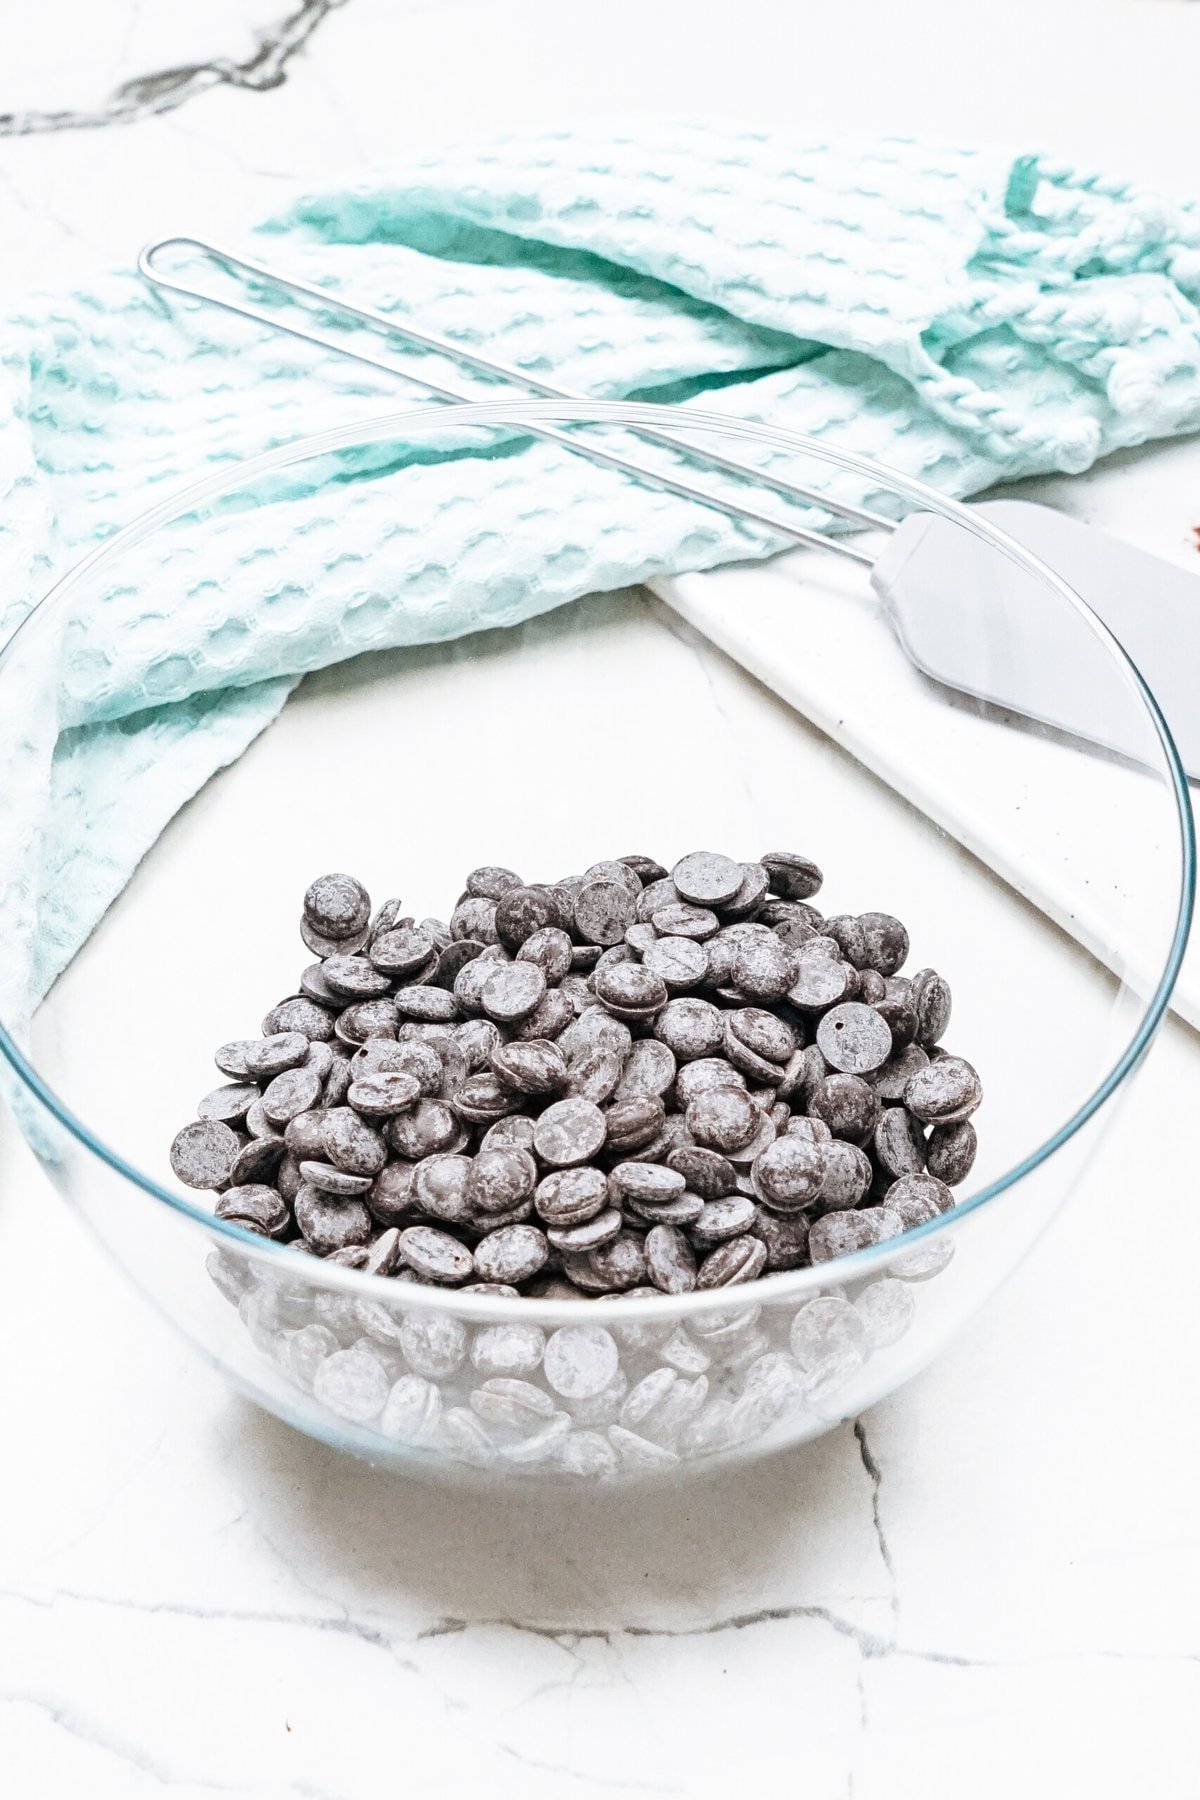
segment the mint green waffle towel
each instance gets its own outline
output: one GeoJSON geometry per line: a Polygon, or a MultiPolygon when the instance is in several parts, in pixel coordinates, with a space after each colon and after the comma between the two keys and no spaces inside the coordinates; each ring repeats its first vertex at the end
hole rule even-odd
{"type": "MultiPolygon", "coordinates": [[[[1080,471],[1113,449],[1200,427],[1200,213],[1051,160],[883,141],[850,146],[698,124],[627,136],[516,138],[429,155],[372,184],[304,196],[266,223],[262,259],[594,396],[687,400],[833,439],[959,495],[1042,470],[1080,471]]],[[[369,649],[441,639],[518,620],[581,595],[666,571],[709,566],[768,548],[720,515],[615,478],[602,521],[563,557],[561,523],[597,481],[590,465],[527,440],[504,482],[480,471],[481,508],[454,508],[465,465],[391,459],[344,487],[336,520],[326,495],[280,492],[271,557],[246,578],[236,520],[223,525],[197,588],[164,614],[131,582],[62,627],[61,650],[36,723],[0,718],[0,1006],[8,1020],[47,990],[180,804],[272,720],[302,673],[369,649]],[[387,593],[369,606],[340,549],[350,537],[368,559],[387,542],[387,593]],[[520,505],[520,557],[505,549],[520,505]]],[[[165,303],[127,271],[9,308],[0,323],[0,638],[12,630],[52,579],[143,508],[231,460],[361,415],[418,403],[418,390],[210,309],[165,303]]]]}

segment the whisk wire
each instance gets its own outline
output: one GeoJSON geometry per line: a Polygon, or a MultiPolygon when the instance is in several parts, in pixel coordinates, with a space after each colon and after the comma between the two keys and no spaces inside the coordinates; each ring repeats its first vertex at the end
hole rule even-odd
{"type": "MultiPolygon", "coordinates": [[[[234,298],[162,270],[156,260],[170,249],[189,249],[237,276],[267,284],[282,292],[483,374],[532,390],[543,397],[586,402],[587,396],[548,382],[524,370],[348,300],[326,288],[300,280],[206,240],[186,235],[169,235],[146,245],[138,257],[138,270],[147,281],[164,290],[213,305],[324,350],[344,356],[421,387],[438,398],[454,403],[470,402],[474,396],[259,307],[242,297],[234,298]]],[[[736,517],[798,543],[831,551],[870,567],[875,558],[841,538],[769,514],[603,448],[566,430],[528,426],[523,429],[627,476],[736,517]]],[[[883,516],[672,434],[637,426],[637,435],[681,457],[706,465],[867,528],[890,532],[895,524],[883,516]]]]}

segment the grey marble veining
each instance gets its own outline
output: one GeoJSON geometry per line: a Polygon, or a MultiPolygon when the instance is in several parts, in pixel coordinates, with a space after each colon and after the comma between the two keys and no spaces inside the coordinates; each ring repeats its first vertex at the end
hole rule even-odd
{"type": "Polygon", "coordinates": [[[82,131],[129,123],[175,110],[195,96],[219,84],[250,92],[265,92],[278,87],[287,79],[292,60],[305,52],[324,20],[350,0],[301,0],[294,10],[255,34],[254,48],[244,56],[216,55],[203,60],[126,76],[96,108],[29,109],[0,111],[0,138],[64,131],[82,131]]]}

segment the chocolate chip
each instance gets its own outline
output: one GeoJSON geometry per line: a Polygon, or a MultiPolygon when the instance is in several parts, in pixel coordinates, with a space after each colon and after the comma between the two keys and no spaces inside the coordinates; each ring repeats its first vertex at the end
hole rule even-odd
{"type": "MultiPolygon", "coordinates": [[[[704,980],[708,970],[708,955],[704,945],[688,937],[668,936],[657,937],[642,950],[643,966],[661,979],[669,992],[681,992],[697,986],[704,980]]],[[[630,927],[631,930],[646,930],[648,927],[630,927]]]]}
{"type": "Polygon", "coordinates": [[[314,1040],[310,1044],[305,1060],[301,1067],[312,1070],[323,1083],[331,1071],[335,1060],[335,1052],[331,1042],[314,1040]]]}
{"type": "Polygon", "coordinates": [[[490,1056],[490,1064],[492,1071],[501,1085],[523,1095],[542,1095],[560,1092],[567,1085],[568,1069],[562,1052],[557,1045],[545,1040],[531,1040],[526,1042],[500,1043],[490,1056]]]}
{"type": "Polygon", "coordinates": [[[346,1106],[327,1110],[323,1121],[322,1134],[327,1161],[351,1174],[375,1176],[382,1169],[387,1158],[387,1147],[381,1134],[346,1106]]]}
{"type": "Polygon", "coordinates": [[[451,1098],[454,1111],[464,1120],[472,1124],[486,1124],[500,1118],[517,1106],[518,1100],[511,1090],[503,1086],[489,1069],[465,1078],[452,1093],[451,1098]]]}
{"type": "Polygon", "coordinates": [[[655,859],[641,854],[629,854],[616,859],[637,874],[642,885],[666,877],[667,869],[655,859]]]}
{"type": "Polygon", "coordinates": [[[652,915],[651,921],[660,934],[677,936],[702,941],[713,936],[719,928],[719,920],[715,912],[705,907],[699,907],[683,901],[676,901],[666,905],[652,915]]]}
{"type": "Polygon", "coordinates": [[[819,955],[809,955],[801,959],[795,979],[787,992],[787,998],[801,1011],[822,1012],[845,1001],[853,986],[854,971],[846,962],[819,955]]]}
{"type": "Polygon", "coordinates": [[[391,984],[390,978],[374,967],[368,959],[362,956],[332,956],[322,964],[322,973],[325,981],[333,993],[348,1001],[372,999],[388,994],[391,984]]]}
{"type": "Polygon", "coordinates": [[[878,1121],[881,1105],[878,1095],[860,1076],[837,1072],[826,1076],[815,1084],[810,1101],[811,1113],[825,1121],[834,1137],[862,1143],[871,1135],[878,1121]]]}
{"type": "Polygon", "coordinates": [[[328,1041],[334,1034],[334,1020],[328,1005],[339,1006],[339,1001],[330,988],[327,1005],[316,1004],[313,998],[299,996],[283,1001],[266,1015],[262,1023],[263,1036],[270,1036],[284,1033],[297,1032],[314,1042],[328,1041]]]}
{"type": "Polygon", "coordinates": [[[261,1097],[257,1085],[240,1083],[219,1087],[203,1097],[197,1107],[198,1119],[202,1121],[216,1121],[235,1127],[243,1121],[250,1106],[261,1097]]]}
{"type": "Polygon", "coordinates": [[[665,983],[649,968],[634,962],[613,963],[597,968],[593,979],[596,996],[608,1008],[617,1012],[619,1016],[652,1017],[667,1004],[668,993],[665,983]]]}
{"type": "Polygon", "coordinates": [[[688,1238],[682,1229],[677,1226],[662,1224],[653,1227],[647,1234],[645,1245],[646,1266],[651,1282],[666,1293],[673,1294],[688,1292],[695,1288],[697,1279],[696,1258],[688,1238]]]}
{"type": "Polygon", "coordinates": [[[759,860],[767,872],[772,892],[790,900],[804,901],[820,890],[823,883],[823,873],[813,861],[796,853],[784,851],[772,851],[761,856],[759,860]]]}
{"type": "Polygon", "coordinates": [[[625,883],[604,879],[591,882],[580,890],[574,901],[574,923],[581,939],[586,943],[613,947],[621,943],[626,929],[634,918],[634,899],[625,883]]]}
{"type": "Polygon", "coordinates": [[[245,1072],[256,1078],[269,1079],[289,1069],[300,1066],[306,1058],[309,1047],[309,1039],[300,1033],[292,1031],[274,1034],[262,1039],[247,1043],[244,1048],[245,1072]]]}
{"type": "Polygon", "coordinates": [[[706,1203],[692,1226],[692,1238],[698,1246],[708,1247],[739,1236],[752,1226],[755,1210],[754,1202],[744,1195],[734,1195],[727,1198],[706,1203]]]}
{"type": "Polygon", "coordinates": [[[444,1063],[438,1048],[428,1042],[412,1039],[397,1043],[376,1039],[367,1041],[352,1057],[351,1072],[353,1081],[358,1082],[375,1075],[403,1074],[415,1081],[419,1094],[428,1096],[439,1093],[444,1077],[444,1063]]]}
{"type": "Polygon", "coordinates": [[[416,974],[413,978],[427,985],[452,990],[455,981],[464,967],[484,954],[486,944],[477,938],[451,942],[438,953],[435,962],[416,974]]]}
{"type": "Polygon", "coordinates": [[[568,996],[559,988],[552,988],[545,995],[535,1010],[517,1025],[514,1036],[518,1039],[539,1039],[556,1041],[575,1018],[575,1009],[568,996]]]}
{"type": "Polygon", "coordinates": [[[686,1120],[689,1131],[700,1145],[727,1155],[748,1145],[756,1135],[762,1123],[762,1116],[743,1089],[732,1087],[716,1087],[700,1095],[687,1106],[686,1120]]]}
{"type": "Polygon", "coordinates": [[[721,1012],[711,1002],[698,998],[684,997],[669,1001],[657,1018],[654,1027],[655,1036],[669,1048],[681,1063],[710,1057],[723,1046],[725,1026],[721,1012]]]}
{"type": "Polygon", "coordinates": [[[797,1047],[797,1028],[764,1008],[744,1007],[732,1011],[726,1015],[726,1039],[733,1038],[746,1049],[766,1061],[777,1066],[786,1065],[797,1047]]]}
{"type": "Polygon", "coordinates": [[[284,1159],[286,1147],[284,1140],[276,1137],[252,1139],[238,1150],[229,1173],[230,1183],[234,1185],[251,1185],[271,1182],[284,1159]]]}
{"type": "Polygon", "coordinates": [[[459,1137],[459,1123],[450,1107],[439,1099],[421,1098],[413,1108],[388,1120],[386,1127],[387,1142],[398,1155],[414,1159],[449,1151],[459,1137]]]}
{"type": "Polygon", "coordinates": [[[336,955],[350,956],[356,954],[366,946],[370,937],[369,924],[351,935],[339,939],[326,936],[318,931],[307,917],[301,917],[299,928],[302,941],[311,954],[323,959],[336,955]]]}
{"type": "Polygon", "coordinates": [[[686,1187],[708,1201],[723,1198],[736,1191],[736,1172],[731,1162],[716,1151],[697,1145],[681,1147],[671,1152],[666,1159],[667,1167],[683,1176],[686,1187]]]}
{"type": "Polygon", "coordinates": [[[882,1167],[895,1177],[922,1172],[926,1165],[925,1133],[920,1124],[904,1106],[893,1106],[885,1109],[875,1130],[873,1142],[876,1159],[882,1167]]]}
{"type": "Polygon", "coordinates": [[[298,1173],[301,1181],[323,1192],[339,1198],[362,1197],[373,1188],[373,1176],[351,1173],[326,1162],[306,1158],[298,1162],[298,1173]]]}
{"type": "Polygon", "coordinates": [[[369,941],[373,941],[376,937],[397,926],[403,913],[403,901],[398,898],[391,898],[381,903],[371,918],[369,925],[369,941]]]}
{"type": "Polygon", "coordinates": [[[617,1092],[620,1099],[661,1097],[668,1092],[676,1078],[677,1066],[675,1055],[669,1045],[654,1038],[644,1038],[634,1044],[625,1058],[619,1086],[617,1092]]]}
{"type": "Polygon", "coordinates": [[[574,1225],[548,1225],[546,1235],[549,1242],[556,1250],[566,1254],[579,1256],[612,1242],[619,1236],[624,1226],[624,1216],[617,1207],[609,1207],[574,1225]]]}
{"type": "Polygon", "coordinates": [[[405,1262],[420,1275],[435,1283],[456,1286],[470,1278],[474,1271],[473,1255],[456,1238],[438,1228],[427,1226],[409,1226],[400,1235],[400,1253],[405,1262]]]}
{"type": "Polygon", "coordinates": [[[232,1223],[255,1226],[268,1236],[278,1237],[286,1233],[291,1223],[291,1216],[286,1202],[274,1187],[263,1184],[247,1184],[228,1187],[222,1194],[215,1205],[215,1215],[232,1223]]]}
{"type": "Polygon", "coordinates": [[[814,1265],[879,1244],[896,1235],[901,1228],[898,1219],[883,1208],[872,1208],[831,1212],[824,1215],[809,1227],[809,1256],[814,1265]]]}
{"type": "Polygon", "coordinates": [[[499,865],[485,865],[471,872],[467,877],[464,885],[469,895],[497,901],[508,891],[523,886],[521,877],[511,870],[499,865]]]}
{"type": "Polygon", "coordinates": [[[569,888],[573,896],[578,894],[584,886],[597,881],[614,881],[623,886],[635,901],[642,890],[642,879],[626,859],[607,859],[595,863],[585,870],[582,877],[574,878],[567,884],[558,884],[569,888]]]}
{"type": "Polygon", "coordinates": [[[904,1090],[904,1104],[923,1122],[940,1125],[958,1124],[975,1112],[982,1101],[982,1087],[977,1073],[969,1063],[960,1057],[947,1056],[939,1058],[913,1074],[904,1090]]]}
{"type": "Polygon", "coordinates": [[[474,1253],[475,1273],[483,1279],[517,1285],[528,1280],[544,1266],[549,1255],[549,1246],[545,1234],[533,1225],[516,1224],[489,1232],[479,1241],[474,1253]]]}
{"type": "Polygon", "coordinates": [[[311,884],[304,896],[304,916],[318,932],[326,938],[341,940],[353,935],[367,926],[370,916],[370,899],[362,885],[351,876],[339,873],[320,877],[311,884]]]}
{"type": "Polygon", "coordinates": [[[542,971],[547,983],[554,984],[560,982],[569,972],[572,966],[573,946],[568,932],[550,925],[532,934],[519,949],[516,959],[535,963],[542,971]]]}
{"type": "Polygon", "coordinates": [[[352,1246],[368,1244],[373,1221],[366,1207],[361,1200],[336,1198],[304,1183],[294,1201],[295,1218],[307,1243],[319,1255],[326,1256],[352,1246]]]}
{"type": "Polygon", "coordinates": [[[791,1214],[814,1204],[820,1196],[825,1175],[826,1161],[823,1147],[796,1136],[785,1135],[777,1138],[758,1155],[751,1166],[751,1181],[755,1195],[764,1205],[779,1213],[791,1214]]]}
{"type": "Polygon", "coordinates": [[[858,990],[858,997],[864,1004],[876,1005],[885,1000],[887,993],[887,984],[885,978],[872,967],[859,971],[858,990]]]}
{"type": "Polygon", "coordinates": [[[834,1007],[822,1017],[817,1027],[816,1042],[831,1069],[858,1075],[868,1074],[883,1067],[893,1052],[892,1033],[888,1025],[873,1006],[851,1001],[834,1007]]]}
{"type": "Polygon", "coordinates": [[[536,1152],[543,1162],[553,1167],[568,1167],[589,1161],[600,1149],[606,1138],[606,1124],[604,1115],[594,1103],[581,1099],[568,1099],[552,1104],[543,1112],[535,1127],[534,1144],[536,1152]]]}
{"type": "Polygon", "coordinates": [[[672,869],[671,878],[682,900],[704,907],[717,906],[732,899],[741,886],[744,878],[741,865],[721,853],[698,851],[685,856],[672,869]]]}
{"type": "Polygon", "coordinates": [[[271,1137],[277,1135],[276,1127],[266,1116],[261,1096],[247,1110],[244,1126],[245,1130],[253,1137],[271,1137]]]}
{"type": "MultiPolygon", "coordinates": [[[[293,1203],[303,1183],[300,1161],[288,1151],[280,1159],[274,1173],[274,1185],[282,1197],[289,1205],[293,1203]]],[[[269,1140],[256,1140],[261,1142],[269,1140]]]]}
{"type": "Polygon", "coordinates": [[[742,879],[735,894],[721,904],[720,911],[725,919],[740,919],[750,916],[758,910],[768,892],[769,880],[767,871],[761,863],[741,863],[742,879]]]}
{"type": "Polygon", "coordinates": [[[535,1122],[533,1118],[516,1113],[491,1122],[483,1133],[478,1146],[481,1151],[497,1148],[516,1148],[532,1151],[535,1122]]]}
{"type": "Polygon", "coordinates": [[[243,1079],[251,1072],[246,1059],[247,1051],[260,1040],[248,1039],[233,1041],[219,1047],[214,1056],[214,1061],[220,1071],[236,1079],[243,1079]]]}
{"type": "Polygon", "coordinates": [[[536,962],[519,960],[511,963],[497,965],[481,990],[480,1003],[485,1014],[498,1024],[508,1024],[530,1015],[545,995],[547,987],[546,975],[536,962]]]}
{"type": "Polygon", "coordinates": [[[949,1025],[952,1009],[951,989],[945,979],[931,969],[923,969],[914,975],[911,982],[910,994],[916,1014],[917,1025],[916,1036],[922,1045],[931,1046],[941,1041],[949,1025]]]}
{"type": "MultiPolygon", "coordinates": [[[[425,931],[415,928],[389,930],[372,939],[368,954],[370,963],[376,970],[389,977],[405,977],[427,969],[436,952],[433,940],[425,931]]],[[[328,970],[325,975],[328,982],[328,970]]]]}
{"type": "Polygon", "coordinates": [[[795,956],[774,933],[767,932],[744,941],[737,948],[731,972],[731,984],[740,993],[756,999],[777,1000],[787,993],[798,976],[798,967],[795,956]]]}
{"type": "Polygon", "coordinates": [[[866,1196],[871,1186],[874,1171],[870,1158],[860,1146],[837,1138],[823,1149],[824,1173],[819,1199],[823,1210],[844,1210],[857,1207],[866,1196]]]}
{"type": "Polygon", "coordinates": [[[322,1092],[322,1080],[312,1068],[299,1068],[286,1071],[277,1076],[269,1083],[262,1096],[261,1103],[263,1113],[270,1125],[281,1128],[294,1118],[315,1106],[322,1092]]]}
{"type": "Polygon", "coordinates": [[[473,1160],[464,1156],[444,1153],[427,1156],[415,1165],[411,1189],[411,1203],[429,1217],[444,1223],[466,1223],[473,1218],[471,1183],[473,1160]]]}
{"type": "Polygon", "coordinates": [[[945,1183],[925,1172],[915,1172],[902,1175],[885,1191],[884,1204],[902,1216],[906,1227],[927,1221],[941,1214],[950,1212],[954,1206],[953,1194],[945,1183]]]}
{"type": "Polygon", "coordinates": [[[617,1164],[609,1176],[609,1193],[621,1201],[634,1200],[656,1204],[671,1200],[679,1196],[685,1189],[685,1177],[677,1171],[654,1163],[633,1160],[617,1164]]]}
{"type": "Polygon", "coordinates": [[[538,1173],[536,1162],[528,1150],[516,1147],[480,1150],[471,1166],[469,1193],[471,1206],[483,1215],[505,1213],[532,1197],[537,1184],[538,1173]]]}
{"type": "Polygon", "coordinates": [[[858,916],[847,914],[837,914],[826,919],[824,929],[827,936],[837,945],[840,955],[857,970],[869,965],[869,954],[865,929],[858,916]]]}
{"type": "Polygon", "coordinates": [[[751,1230],[754,1236],[765,1244],[767,1252],[767,1270],[772,1273],[805,1266],[809,1262],[808,1242],[810,1225],[806,1216],[799,1213],[783,1215],[760,1204],[755,1210],[755,1218],[751,1230]]]}
{"type": "Polygon", "coordinates": [[[705,1257],[698,1270],[696,1287],[703,1289],[739,1285],[757,1278],[764,1270],[767,1260],[767,1247],[761,1240],[746,1232],[736,1238],[720,1244],[705,1257]]]}
{"type": "Polygon", "coordinates": [[[644,1148],[663,1131],[666,1120],[666,1110],[663,1100],[657,1094],[619,1094],[605,1112],[607,1131],[606,1147],[614,1153],[630,1153],[644,1148]]]}
{"type": "Polygon", "coordinates": [[[873,1075],[872,1082],[881,1100],[891,1103],[901,1101],[910,1078],[919,1069],[927,1067],[930,1059],[926,1052],[918,1045],[910,1043],[896,1050],[892,1057],[873,1075]]]}
{"type": "Polygon", "coordinates": [[[414,1075],[401,1069],[359,1073],[352,1082],[346,1096],[349,1106],[361,1114],[371,1117],[387,1117],[406,1111],[416,1104],[421,1095],[421,1086],[414,1075]]]}
{"type": "Polygon", "coordinates": [[[393,1225],[405,1220],[414,1206],[415,1165],[407,1162],[390,1162],[376,1177],[366,1201],[373,1216],[385,1225],[393,1225]]]}
{"type": "Polygon", "coordinates": [[[916,1036],[918,1025],[916,1008],[908,992],[902,994],[886,993],[875,1005],[875,1009],[888,1027],[891,1035],[893,1050],[898,1052],[913,1042],[916,1036]]]}
{"type": "Polygon", "coordinates": [[[616,1342],[609,1332],[598,1326],[583,1325],[556,1330],[546,1343],[543,1364],[545,1379],[554,1392],[569,1400],[579,1400],[598,1395],[608,1388],[618,1373],[619,1355],[616,1342]]]}
{"type": "Polygon", "coordinates": [[[594,1218],[604,1210],[608,1201],[608,1182],[602,1171],[590,1166],[553,1171],[536,1186],[535,1201],[537,1212],[546,1223],[558,1227],[570,1227],[594,1218]]]}
{"type": "Polygon", "coordinates": [[[677,1101],[685,1109],[698,1096],[721,1087],[732,1087],[746,1090],[747,1084],[745,1076],[724,1059],[717,1057],[706,1057],[685,1064],[678,1072],[675,1087],[677,1101]]]}
{"type": "Polygon", "coordinates": [[[601,1105],[613,1096],[622,1080],[623,1064],[621,1056],[614,1050],[598,1046],[574,1059],[569,1068],[566,1085],[567,1094],[601,1105]]]}
{"type": "Polygon", "coordinates": [[[706,1202],[696,1193],[686,1190],[676,1197],[668,1200],[651,1202],[631,1198],[624,1203],[626,1216],[650,1224],[668,1223],[683,1226],[692,1225],[701,1216],[706,1202]]]}
{"type": "Polygon", "coordinates": [[[388,996],[375,999],[356,1003],[339,1014],[335,1022],[335,1035],[344,1044],[355,1049],[372,1038],[395,1038],[397,1026],[396,1002],[388,996]]]}
{"type": "Polygon", "coordinates": [[[619,1236],[588,1254],[587,1260],[594,1286],[598,1284],[603,1291],[620,1291],[645,1283],[647,1272],[644,1245],[633,1232],[622,1232],[619,1236]]]}
{"type": "Polygon", "coordinates": [[[173,1171],[180,1180],[192,1188],[214,1190],[228,1185],[241,1140],[229,1126],[216,1120],[201,1120],[186,1126],[177,1134],[171,1146],[170,1159],[173,1171]]]}
{"type": "Polygon", "coordinates": [[[511,886],[502,892],[496,904],[495,913],[495,929],[501,942],[516,952],[535,932],[559,923],[557,903],[543,890],[530,887],[511,886]]]}
{"type": "MultiPolygon", "coordinates": [[[[456,1020],[459,1015],[454,992],[433,985],[416,984],[399,988],[390,1003],[401,1018],[424,1023],[449,1023],[456,1020]]],[[[476,967],[476,961],[466,966],[476,967]]]]}
{"type": "Polygon", "coordinates": [[[891,915],[879,912],[867,912],[859,915],[859,923],[864,937],[867,965],[885,977],[893,976],[906,961],[909,951],[909,935],[901,921],[891,915]]]}
{"type": "Polygon", "coordinates": [[[963,1120],[956,1124],[935,1127],[930,1133],[927,1144],[927,1169],[929,1174],[952,1186],[966,1179],[974,1163],[977,1149],[976,1131],[970,1120],[963,1120]]]}
{"type": "Polygon", "coordinates": [[[665,876],[646,883],[635,903],[636,921],[644,923],[652,922],[653,913],[679,902],[679,896],[672,880],[665,876]]]}

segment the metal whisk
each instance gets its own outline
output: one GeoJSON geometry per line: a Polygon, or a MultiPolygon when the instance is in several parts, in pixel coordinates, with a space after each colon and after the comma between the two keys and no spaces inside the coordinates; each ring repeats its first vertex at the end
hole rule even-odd
{"type": "MultiPolygon", "coordinates": [[[[468,349],[448,339],[351,302],[321,286],[303,282],[204,239],[174,234],[151,242],[139,253],[138,270],[147,281],[162,289],[216,306],[325,350],[339,354],[409,382],[442,399],[463,404],[477,398],[389,360],[352,347],[241,299],[223,294],[157,267],[157,258],[173,249],[187,249],[237,276],[264,283],[303,302],[336,313],[373,330],[546,398],[585,402],[589,397],[535,376],[518,367],[468,349]]],[[[794,543],[829,550],[870,568],[877,559],[847,541],[716,494],[693,482],[611,452],[593,440],[549,426],[525,426],[523,430],[630,477],[766,529],[794,543]]],[[[702,464],[871,529],[891,533],[894,522],[864,507],[854,505],[713,450],[690,439],[635,426],[637,435],[668,450],[677,461],[702,464]]]]}
{"type": "MultiPolygon", "coordinates": [[[[894,487],[913,501],[913,509],[897,522],[648,423],[622,427],[669,453],[669,468],[646,465],[602,446],[593,434],[596,428],[522,423],[520,429],[631,478],[763,528],[783,541],[831,551],[866,569],[885,616],[910,661],[938,683],[1136,759],[1143,753],[1141,724],[1115,696],[1104,650],[1087,655],[1090,638],[1078,631],[1074,597],[1058,577],[1074,582],[1096,616],[1131,653],[1167,707],[1190,770],[1200,779],[1200,732],[1194,700],[1200,662],[1196,577],[1027,501],[984,501],[957,507],[909,478],[894,476],[894,487]],[[699,484],[687,471],[697,464],[883,535],[870,549],[699,484]],[[1001,585],[994,576],[998,549],[1016,554],[1001,585]],[[1045,605],[1046,587],[1057,583],[1067,607],[1045,605]],[[970,629],[964,629],[963,596],[970,599],[970,629]],[[997,658],[988,647],[1002,641],[1006,654],[997,658]],[[1031,567],[1028,548],[1042,559],[1031,567]]],[[[163,289],[210,304],[409,382],[446,401],[469,404],[477,397],[236,298],[158,268],[157,259],[169,248],[185,248],[227,271],[554,402],[595,406],[588,397],[292,277],[199,238],[172,235],[146,246],[138,261],[144,278],[163,289]]],[[[876,467],[854,456],[859,471],[876,467]]]]}

